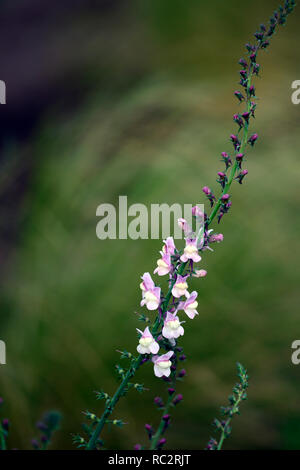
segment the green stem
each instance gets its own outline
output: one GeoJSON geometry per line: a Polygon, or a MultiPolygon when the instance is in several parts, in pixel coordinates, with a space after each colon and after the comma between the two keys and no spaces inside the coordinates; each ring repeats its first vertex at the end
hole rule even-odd
{"type": "Polygon", "coordinates": [[[0,450],[6,450],[6,444],[5,433],[2,427],[2,425],[0,425],[0,450]]]}
{"type": "Polygon", "coordinates": [[[224,425],[222,429],[222,433],[217,447],[217,450],[222,450],[222,448],[224,441],[226,438],[226,427],[227,429],[233,417],[238,411],[238,407],[240,402],[241,402],[244,391],[243,388],[239,393],[235,404],[233,407],[232,412],[232,416],[228,418],[224,425]]]}
{"type": "MultiPolygon", "coordinates": [[[[120,385],[113,396],[109,401],[106,406],[104,411],[86,447],[86,450],[92,450],[96,448],[98,440],[109,416],[111,415],[113,411],[115,406],[123,395],[125,395],[127,386],[129,382],[135,374],[137,370],[141,364],[143,357],[140,353],[132,363],[130,367],[124,377],[120,385]]],[[[161,324],[163,320],[163,315],[167,310],[168,305],[171,298],[173,286],[174,286],[176,279],[173,279],[171,283],[164,301],[162,305],[162,315],[157,315],[157,316],[153,325],[152,331],[153,336],[156,336],[160,328],[161,324]]],[[[177,274],[182,275],[187,263],[182,263],[179,267],[177,274]]]]}
{"type": "Polygon", "coordinates": [[[163,433],[164,428],[165,426],[165,422],[163,418],[164,415],[167,414],[172,403],[174,393],[170,396],[169,396],[168,400],[164,408],[163,409],[163,414],[158,428],[156,433],[154,435],[151,440],[150,450],[156,450],[157,446],[158,443],[163,433]]]}

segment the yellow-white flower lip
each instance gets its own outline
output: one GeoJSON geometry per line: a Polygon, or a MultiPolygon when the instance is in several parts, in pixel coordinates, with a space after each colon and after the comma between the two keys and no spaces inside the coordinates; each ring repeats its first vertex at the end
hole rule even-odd
{"type": "Polygon", "coordinates": [[[167,326],[171,328],[172,329],[176,329],[180,326],[180,322],[177,320],[172,320],[167,322],[167,326]]]}
{"type": "Polygon", "coordinates": [[[162,362],[158,362],[157,365],[161,368],[166,369],[170,367],[172,363],[170,362],[172,361],[160,361],[162,362]]]}
{"type": "Polygon", "coordinates": [[[151,337],[141,337],[139,341],[140,344],[145,347],[149,346],[153,341],[153,338],[151,337]]]}
{"type": "Polygon", "coordinates": [[[141,290],[144,291],[146,290],[144,286],[144,283],[142,282],[141,281],[140,286],[141,290]]]}
{"type": "Polygon", "coordinates": [[[148,291],[145,294],[145,299],[148,301],[146,302],[157,301],[157,298],[152,292],[148,291]]]}
{"type": "Polygon", "coordinates": [[[197,253],[198,251],[196,246],[192,245],[188,245],[184,248],[184,252],[188,253],[189,254],[197,253]]]}
{"type": "Polygon", "coordinates": [[[196,301],[194,302],[187,306],[189,307],[186,308],[191,309],[196,309],[198,306],[198,302],[196,301]]]}
{"type": "Polygon", "coordinates": [[[157,261],[157,266],[160,267],[167,268],[168,266],[166,262],[164,260],[160,259],[158,260],[157,261]]]}
{"type": "Polygon", "coordinates": [[[188,286],[186,282],[178,282],[180,283],[176,283],[175,287],[179,289],[185,290],[189,287],[188,286]]]}

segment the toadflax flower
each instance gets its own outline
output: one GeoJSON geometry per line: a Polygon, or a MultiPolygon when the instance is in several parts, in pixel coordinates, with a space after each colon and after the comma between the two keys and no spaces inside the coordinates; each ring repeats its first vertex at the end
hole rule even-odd
{"type": "Polygon", "coordinates": [[[164,245],[162,249],[163,252],[165,253],[169,253],[170,255],[174,255],[176,248],[175,246],[173,237],[169,237],[165,240],[164,241],[164,245]]]}
{"type": "Polygon", "coordinates": [[[180,302],[179,307],[178,305],[178,310],[184,310],[184,311],[190,319],[193,319],[198,313],[197,311],[198,303],[196,300],[198,294],[195,290],[189,295],[187,296],[187,300],[185,301],[180,302]]]}
{"type": "Polygon", "coordinates": [[[152,357],[152,361],[154,364],[154,372],[156,377],[162,377],[164,376],[169,377],[171,372],[170,366],[171,368],[172,363],[170,360],[174,353],[174,351],[169,351],[169,352],[163,355],[159,356],[154,356],[152,357]]]}
{"type": "Polygon", "coordinates": [[[179,337],[184,335],[184,330],[180,323],[179,318],[176,314],[176,313],[173,314],[169,312],[167,312],[167,314],[166,318],[164,322],[164,326],[162,330],[162,334],[165,338],[170,339],[175,339],[179,337]]]}
{"type": "Polygon", "coordinates": [[[142,294],[143,298],[140,304],[142,306],[146,305],[149,311],[150,310],[156,310],[158,307],[160,303],[160,295],[161,289],[158,287],[156,287],[149,273],[145,273],[142,277],[143,282],[139,285],[142,290],[142,294]]]}
{"type": "Polygon", "coordinates": [[[163,250],[161,253],[162,256],[160,260],[159,258],[157,261],[157,267],[154,271],[154,275],[156,272],[159,276],[163,276],[167,274],[172,270],[172,266],[170,254],[168,253],[163,253],[163,250]]]}
{"type": "Polygon", "coordinates": [[[195,270],[195,274],[194,272],[193,277],[199,278],[204,277],[207,275],[207,271],[203,269],[199,270],[195,270]]]}
{"type": "Polygon", "coordinates": [[[200,261],[201,257],[198,252],[197,244],[197,240],[196,239],[192,240],[191,239],[187,239],[186,241],[186,245],[184,249],[184,252],[180,259],[182,262],[186,262],[190,259],[194,262],[196,263],[200,261]]]}
{"type": "Polygon", "coordinates": [[[149,327],[146,327],[143,333],[140,329],[136,329],[141,335],[140,339],[139,340],[139,344],[137,347],[137,351],[141,354],[156,354],[159,350],[159,344],[156,342],[149,329],[149,327]]]}
{"type": "Polygon", "coordinates": [[[184,295],[188,295],[188,291],[187,290],[188,286],[186,282],[188,275],[184,276],[178,275],[175,283],[172,290],[172,294],[175,298],[179,298],[184,295]]]}

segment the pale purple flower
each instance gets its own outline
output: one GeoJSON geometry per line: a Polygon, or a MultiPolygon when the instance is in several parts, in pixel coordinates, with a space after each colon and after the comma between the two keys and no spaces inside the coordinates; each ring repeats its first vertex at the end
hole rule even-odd
{"type": "Polygon", "coordinates": [[[202,210],[201,210],[197,205],[192,207],[192,215],[196,217],[198,217],[202,219],[204,218],[204,214],[202,210]]]}
{"type": "Polygon", "coordinates": [[[188,277],[188,275],[184,276],[178,275],[175,283],[172,290],[172,294],[175,298],[179,298],[184,295],[188,295],[188,291],[187,290],[188,286],[186,282],[186,280],[188,277]]]}
{"type": "Polygon", "coordinates": [[[195,274],[194,272],[193,277],[199,278],[204,277],[207,275],[207,271],[203,269],[199,270],[195,270],[195,274]]]}
{"type": "Polygon", "coordinates": [[[164,245],[162,249],[163,252],[166,253],[171,254],[169,255],[174,255],[176,247],[175,246],[173,237],[169,237],[165,240],[164,241],[164,245]]]}
{"type": "Polygon", "coordinates": [[[196,300],[198,294],[195,290],[189,295],[188,293],[187,300],[179,303],[178,310],[184,310],[184,311],[190,319],[193,319],[198,313],[197,311],[198,303],[196,300]]]}
{"type": "Polygon", "coordinates": [[[186,245],[184,249],[184,252],[180,259],[182,262],[186,262],[189,260],[191,260],[196,263],[200,261],[201,257],[198,252],[197,244],[197,240],[196,239],[192,240],[188,239],[186,241],[186,245]]]}
{"type": "Polygon", "coordinates": [[[145,273],[142,277],[143,282],[139,285],[142,290],[142,300],[140,304],[142,306],[146,305],[149,311],[150,310],[156,310],[158,307],[160,303],[160,297],[161,289],[158,287],[156,287],[149,273],[145,273]]]}
{"type": "Polygon", "coordinates": [[[162,255],[161,259],[158,259],[157,262],[157,267],[154,271],[154,275],[156,272],[159,276],[163,276],[169,273],[172,269],[171,257],[169,253],[164,253],[162,250],[161,255],[162,255]]]}
{"type": "Polygon", "coordinates": [[[187,222],[184,218],[179,218],[178,221],[178,226],[184,231],[185,235],[191,234],[192,233],[192,229],[191,228],[187,222]]]}
{"type": "Polygon", "coordinates": [[[217,242],[222,242],[224,238],[223,234],[219,233],[220,234],[214,234],[210,236],[209,241],[210,243],[217,242]]]}
{"type": "Polygon", "coordinates": [[[180,336],[184,336],[184,330],[180,323],[179,318],[176,314],[176,312],[173,314],[169,312],[167,312],[166,318],[164,322],[164,326],[162,332],[162,334],[165,338],[170,339],[176,339],[180,336]]]}
{"type": "Polygon", "coordinates": [[[169,351],[169,352],[163,355],[159,356],[154,356],[152,357],[152,361],[154,364],[154,373],[156,377],[162,377],[164,376],[169,377],[171,372],[171,367],[172,363],[170,360],[174,353],[174,351],[169,351]]]}
{"type": "Polygon", "coordinates": [[[137,347],[137,351],[141,354],[157,354],[159,350],[159,344],[156,342],[149,329],[149,327],[146,327],[143,333],[140,329],[136,329],[141,335],[140,339],[139,340],[139,344],[137,347]]]}

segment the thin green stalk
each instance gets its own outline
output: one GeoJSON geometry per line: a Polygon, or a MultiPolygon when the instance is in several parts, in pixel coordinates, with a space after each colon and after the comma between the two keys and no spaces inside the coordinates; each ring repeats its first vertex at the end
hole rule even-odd
{"type": "Polygon", "coordinates": [[[150,450],[155,450],[157,447],[157,445],[163,433],[164,428],[165,426],[165,422],[163,418],[164,415],[167,414],[172,403],[173,397],[174,399],[173,395],[169,396],[169,397],[165,406],[163,409],[163,412],[161,420],[158,428],[156,432],[153,436],[151,440],[150,450]]]}
{"type": "Polygon", "coordinates": [[[239,393],[235,404],[232,410],[232,416],[227,419],[223,427],[221,436],[216,450],[222,450],[222,448],[224,441],[226,438],[226,427],[227,429],[234,415],[238,412],[238,408],[243,396],[244,392],[243,388],[239,393]]]}
{"type": "Polygon", "coordinates": [[[5,433],[2,427],[2,425],[0,425],[0,450],[6,450],[6,444],[5,433]]]}
{"type": "MultiPolygon", "coordinates": [[[[112,413],[116,404],[117,404],[119,400],[126,392],[126,388],[129,382],[135,374],[137,370],[141,364],[143,357],[140,353],[133,362],[124,377],[121,383],[113,396],[109,401],[106,406],[104,411],[86,447],[86,450],[92,450],[96,448],[97,444],[99,438],[108,418],[112,413]]],[[[153,326],[152,331],[153,336],[156,336],[163,320],[163,315],[167,310],[168,305],[172,294],[172,290],[175,283],[175,278],[171,283],[164,301],[162,305],[162,315],[157,315],[153,326]]],[[[178,270],[178,274],[183,274],[185,268],[187,263],[182,263],[178,270]]]]}

